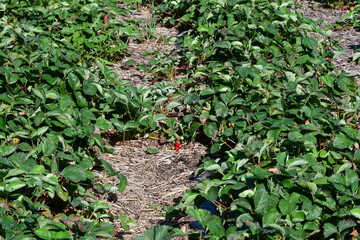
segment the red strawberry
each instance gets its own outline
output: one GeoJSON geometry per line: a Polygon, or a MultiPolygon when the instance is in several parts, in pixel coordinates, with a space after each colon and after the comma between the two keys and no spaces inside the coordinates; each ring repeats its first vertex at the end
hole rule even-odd
{"type": "Polygon", "coordinates": [[[180,147],[181,145],[181,143],[179,142],[175,142],[175,147],[180,147]]]}
{"type": "Polygon", "coordinates": [[[174,147],[174,150],[178,152],[180,149],[180,147],[174,147]]]}

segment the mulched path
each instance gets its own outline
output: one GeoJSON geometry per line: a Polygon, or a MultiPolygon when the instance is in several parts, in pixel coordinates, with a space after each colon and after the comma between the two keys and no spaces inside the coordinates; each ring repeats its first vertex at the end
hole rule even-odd
{"type": "MultiPolygon", "coordinates": [[[[159,223],[164,221],[164,213],[167,208],[175,204],[187,190],[196,186],[196,181],[192,180],[194,172],[201,160],[207,153],[207,148],[199,143],[194,142],[183,146],[178,152],[173,150],[173,144],[169,144],[159,145],[158,141],[145,139],[123,142],[119,142],[114,146],[115,154],[106,154],[102,157],[109,162],[113,167],[115,171],[122,173],[127,177],[128,184],[124,192],[120,193],[112,193],[106,196],[102,196],[102,200],[107,201],[113,214],[117,215],[125,213],[128,218],[136,221],[138,226],[133,228],[128,231],[123,231],[119,225],[116,226],[118,230],[116,235],[117,239],[130,239],[137,235],[141,235],[143,231],[159,223]],[[146,150],[150,147],[157,147],[160,152],[150,154],[146,150]]],[[[97,176],[103,184],[115,185],[115,179],[107,177],[105,171],[96,172],[97,176]]]]}
{"type": "MultiPolygon", "coordinates": [[[[136,221],[139,225],[127,232],[122,229],[119,223],[116,223],[117,232],[116,239],[131,239],[135,236],[141,235],[143,231],[164,221],[164,212],[166,208],[175,204],[187,189],[191,189],[196,185],[196,181],[191,180],[199,163],[208,152],[207,147],[198,143],[190,143],[183,146],[179,152],[174,151],[172,144],[161,144],[156,140],[142,139],[129,141],[111,140],[116,154],[107,154],[103,157],[119,172],[127,176],[128,184],[124,192],[98,197],[110,203],[110,211],[116,215],[125,213],[128,218],[136,221]],[[151,154],[145,150],[149,147],[159,147],[159,153],[151,154]]],[[[176,47],[172,45],[167,45],[165,39],[176,36],[178,32],[174,29],[169,29],[156,24],[156,37],[141,42],[131,41],[128,49],[130,54],[112,67],[119,75],[120,79],[129,81],[128,85],[135,86],[151,86],[154,82],[153,76],[134,67],[128,67],[125,63],[129,60],[133,60],[142,65],[150,66],[150,59],[155,56],[147,54],[156,51],[163,53],[174,50],[176,56],[176,47]]],[[[333,30],[333,38],[342,39],[341,45],[347,54],[333,61],[339,67],[339,72],[344,71],[354,74],[360,74],[360,66],[349,62],[351,56],[359,47],[360,31],[353,29],[333,30]]],[[[301,2],[302,7],[296,10],[301,12],[306,16],[313,19],[322,19],[318,22],[323,26],[334,26],[334,21],[346,13],[340,10],[326,9],[318,5],[311,7],[309,1],[301,2]]],[[[153,24],[150,9],[143,9],[133,15],[134,19],[143,19],[143,24],[153,24]]],[[[104,171],[95,172],[103,184],[115,185],[114,179],[106,177],[104,171]]]]}

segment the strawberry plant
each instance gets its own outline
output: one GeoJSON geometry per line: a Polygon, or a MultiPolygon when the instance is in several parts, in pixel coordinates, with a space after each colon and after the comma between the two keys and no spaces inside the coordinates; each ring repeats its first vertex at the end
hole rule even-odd
{"type": "Polygon", "coordinates": [[[127,18],[128,10],[118,8],[117,1],[110,0],[104,1],[89,1],[91,0],[70,2],[68,1],[58,0],[49,2],[43,1],[14,1],[3,4],[2,12],[6,21],[2,24],[9,24],[17,22],[21,22],[29,26],[36,25],[36,31],[42,30],[45,31],[53,37],[67,43],[67,47],[73,50],[79,54],[85,59],[102,58],[113,60],[121,58],[125,51],[129,37],[142,38],[142,34],[133,21],[127,18]]]}
{"type": "MultiPolygon", "coordinates": [[[[126,53],[127,43],[130,37],[143,38],[137,22],[126,18],[130,7],[118,8],[116,1],[48,1],[6,1],[1,2],[0,87],[0,219],[1,223],[0,234],[3,238],[80,239],[112,238],[111,234],[114,230],[110,222],[118,217],[125,230],[135,224],[123,215],[117,216],[107,213],[108,205],[100,201],[90,201],[89,187],[102,194],[116,190],[123,191],[126,185],[126,176],[116,172],[102,157],[102,152],[112,152],[102,141],[101,134],[109,129],[117,129],[126,140],[148,132],[166,136],[168,141],[177,141],[173,150],[180,150],[180,141],[196,138],[211,144],[211,152],[223,152],[223,159],[205,158],[197,172],[210,171],[213,175],[198,184],[197,188],[185,194],[181,203],[168,212],[169,217],[180,211],[186,212],[199,222],[210,239],[279,237],[284,239],[317,237],[326,238],[347,238],[357,231],[359,216],[359,174],[356,165],[360,159],[358,126],[359,122],[360,95],[353,77],[345,73],[334,74],[335,67],[328,59],[337,57],[333,51],[337,47],[326,37],[327,32],[300,14],[289,10],[291,3],[283,1],[165,1],[156,9],[164,21],[186,31],[178,37],[182,55],[173,58],[166,54],[153,59],[153,64],[161,64],[163,68],[152,68],[158,77],[174,78],[174,66],[185,66],[186,78],[172,83],[158,82],[152,88],[127,86],[127,82],[119,81],[115,72],[108,69],[106,65],[126,53]],[[109,175],[119,180],[115,187],[98,185],[92,170],[96,165],[101,165],[109,175]],[[216,215],[201,207],[203,200],[211,201],[217,210],[216,215]],[[314,39],[315,34],[324,37],[314,39]]],[[[148,230],[144,239],[159,239],[184,234],[179,230],[163,226],[148,230]]],[[[137,7],[138,1],[126,1],[137,7]]],[[[147,149],[152,153],[158,149],[147,149]]]]}
{"type": "MultiPolygon", "coordinates": [[[[112,152],[103,144],[101,133],[115,126],[111,121],[113,117],[126,121],[139,117],[132,105],[126,105],[130,112],[122,112],[123,107],[116,96],[128,96],[144,94],[142,89],[126,89],[118,79],[116,73],[108,69],[101,58],[112,59],[115,53],[120,54],[125,47],[130,36],[141,37],[135,25],[125,24],[118,16],[125,16],[128,10],[118,9],[115,1],[77,1],[72,4],[65,1],[8,1],[1,3],[1,10],[0,81],[0,168],[1,223],[0,235],[7,239],[39,238],[44,239],[95,239],[99,237],[112,238],[111,233],[115,230],[111,223],[117,217],[107,212],[108,205],[100,201],[88,202],[93,195],[86,190],[95,186],[97,180],[92,171],[93,166],[102,165],[109,175],[118,178],[118,184],[111,190],[123,191],[126,185],[126,177],[120,173],[116,173],[108,163],[102,159],[102,152],[112,152]],[[119,86],[114,88],[115,83],[119,86]]],[[[121,215],[120,220],[124,227],[134,226],[134,222],[121,215]]],[[[162,118],[153,114],[151,120],[157,121],[162,118]]],[[[155,121],[143,125],[154,128],[155,121]]],[[[149,113],[150,109],[139,114],[149,113]]],[[[153,98],[157,93],[152,90],[153,98]]]]}
{"type": "MultiPolygon", "coordinates": [[[[336,57],[333,51],[337,48],[328,40],[325,30],[320,28],[311,20],[303,17],[301,13],[290,11],[291,3],[283,1],[232,1],[166,1],[158,7],[158,12],[166,23],[175,25],[189,32],[178,41],[183,48],[183,59],[189,67],[187,77],[193,81],[185,80],[179,92],[184,96],[177,107],[187,113],[178,125],[191,126],[185,130],[200,134],[211,143],[211,152],[226,152],[224,159],[205,158],[198,172],[213,171],[212,177],[199,183],[196,190],[189,191],[178,206],[168,211],[169,218],[181,210],[192,216],[203,226],[209,239],[250,238],[264,238],[303,239],[311,237],[346,239],[357,230],[359,219],[358,179],[359,175],[356,165],[359,160],[360,135],[356,127],[359,123],[359,91],[353,77],[345,73],[337,75],[333,73],[335,66],[325,59],[336,57]],[[213,202],[218,212],[218,217],[200,207],[204,200],[213,202]],[[314,39],[313,33],[323,35],[323,38],[314,39]]],[[[178,132],[182,127],[176,126],[178,132]]]]}

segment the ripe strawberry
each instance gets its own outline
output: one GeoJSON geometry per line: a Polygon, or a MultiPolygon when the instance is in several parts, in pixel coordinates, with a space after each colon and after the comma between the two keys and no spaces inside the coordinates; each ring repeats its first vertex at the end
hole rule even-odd
{"type": "Polygon", "coordinates": [[[174,150],[178,152],[180,149],[180,147],[176,147],[175,145],[174,150]]]}
{"type": "Polygon", "coordinates": [[[175,142],[175,147],[180,147],[181,145],[181,143],[179,142],[175,142]]]}

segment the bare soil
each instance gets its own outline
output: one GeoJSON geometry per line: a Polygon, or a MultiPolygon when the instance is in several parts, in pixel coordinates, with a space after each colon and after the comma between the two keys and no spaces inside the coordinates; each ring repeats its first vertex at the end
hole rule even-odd
{"type": "MultiPolygon", "coordinates": [[[[124,213],[128,218],[136,221],[138,226],[126,231],[121,228],[120,223],[116,223],[117,232],[115,238],[120,239],[131,240],[134,236],[141,235],[147,229],[164,221],[164,212],[166,208],[175,204],[187,190],[192,188],[196,185],[196,181],[191,180],[199,163],[208,152],[207,147],[195,142],[183,146],[179,152],[174,151],[172,144],[160,144],[158,140],[141,139],[123,142],[119,138],[112,142],[116,154],[107,154],[103,156],[114,168],[118,172],[123,173],[127,178],[128,184],[124,192],[107,195],[98,197],[109,203],[111,212],[116,215],[124,213]],[[159,153],[151,154],[145,150],[149,147],[159,147],[159,153]]],[[[128,48],[130,54],[112,67],[119,75],[120,79],[129,81],[128,85],[137,86],[149,86],[154,84],[154,77],[134,67],[128,67],[125,63],[131,59],[142,65],[150,66],[150,59],[155,56],[147,54],[156,51],[162,53],[176,49],[176,46],[167,44],[166,39],[177,36],[178,32],[174,29],[165,28],[153,21],[150,9],[143,9],[132,16],[137,19],[143,19],[144,24],[154,24],[156,31],[153,36],[147,40],[140,42],[136,40],[131,41],[128,48]]],[[[342,40],[341,45],[347,54],[334,60],[340,71],[344,71],[354,74],[360,74],[360,66],[349,62],[351,55],[359,48],[360,32],[354,29],[334,30],[333,37],[342,40]]],[[[306,16],[313,19],[319,19],[321,26],[330,26],[345,13],[341,10],[325,9],[320,6],[310,7],[310,2],[303,0],[301,8],[296,10],[302,12],[306,16]]],[[[103,184],[115,185],[115,179],[107,177],[104,171],[95,172],[103,184]]]]}

